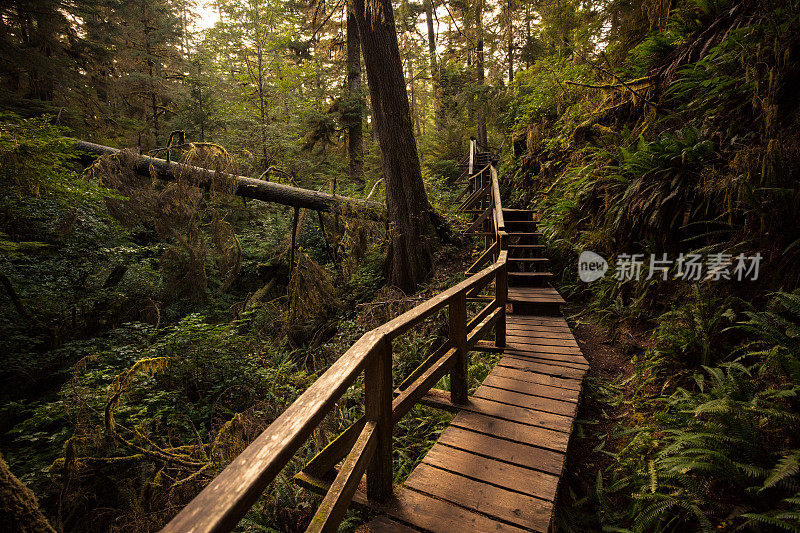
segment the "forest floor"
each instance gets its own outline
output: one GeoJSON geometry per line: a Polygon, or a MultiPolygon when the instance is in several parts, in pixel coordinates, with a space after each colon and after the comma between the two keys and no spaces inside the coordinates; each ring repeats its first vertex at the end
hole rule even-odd
{"type": "Polygon", "coordinates": [[[644,353],[648,345],[649,331],[644,326],[630,325],[620,325],[612,332],[586,319],[572,321],[569,317],[581,311],[578,305],[567,305],[564,310],[579,345],[590,366],[585,378],[581,402],[569,446],[564,473],[559,489],[556,522],[566,530],[574,529],[565,525],[579,523],[584,527],[589,523],[596,521],[597,508],[591,495],[597,490],[598,473],[604,472],[613,462],[617,446],[615,435],[618,427],[625,419],[628,409],[625,401],[633,372],[632,360],[636,355],[644,353]],[[575,513],[584,515],[576,518],[575,513]]]}

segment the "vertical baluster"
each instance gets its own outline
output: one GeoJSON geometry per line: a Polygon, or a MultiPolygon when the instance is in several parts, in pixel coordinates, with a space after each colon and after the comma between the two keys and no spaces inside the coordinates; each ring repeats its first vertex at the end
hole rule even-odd
{"type": "Polygon", "coordinates": [[[391,342],[384,340],[379,345],[377,349],[368,360],[365,370],[365,411],[366,419],[375,422],[378,435],[376,449],[367,469],[367,495],[370,500],[382,501],[388,498],[392,492],[392,428],[392,349],[391,342]]]}
{"type": "Polygon", "coordinates": [[[495,323],[495,345],[501,347],[505,347],[506,343],[506,315],[507,293],[507,263],[496,271],[496,278],[495,282],[496,288],[496,296],[495,298],[500,310],[500,314],[495,323]]]}
{"type": "Polygon", "coordinates": [[[451,301],[449,307],[449,327],[450,343],[457,349],[456,360],[450,374],[451,402],[456,403],[467,403],[467,371],[468,361],[466,319],[466,293],[461,290],[451,301]]]}

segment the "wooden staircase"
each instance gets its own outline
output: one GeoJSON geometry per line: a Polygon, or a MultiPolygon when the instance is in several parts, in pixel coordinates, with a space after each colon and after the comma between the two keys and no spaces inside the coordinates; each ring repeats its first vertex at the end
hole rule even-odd
{"type": "MultiPolygon", "coordinates": [[[[507,238],[506,247],[508,251],[508,301],[513,307],[513,312],[519,313],[560,316],[560,306],[565,303],[562,297],[550,286],[549,282],[553,275],[549,270],[549,259],[543,256],[544,246],[541,241],[542,234],[539,230],[539,214],[531,210],[502,208],[504,227],[507,238]]],[[[478,168],[485,169],[470,178],[467,199],[458,207],[461,212],[471,213],[476,215],[464,235],[475,237],[483,237],[485,241],[485,249],[467,271],[468,275],[476,272],[497,253],[497,249],[493,249],[491,242],[494,232],[492,227],[493,222],[489,215],[491,208],[491,196],[487,182],[491,184],[491,173],[496,172],[493,167],[494,159],[490,153],[480,153],[476,159],[478,168]]]]}

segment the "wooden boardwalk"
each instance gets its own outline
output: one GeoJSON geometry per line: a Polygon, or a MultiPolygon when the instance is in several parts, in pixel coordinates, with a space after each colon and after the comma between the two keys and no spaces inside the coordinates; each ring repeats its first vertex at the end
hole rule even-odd
{"type": "Polygon", "coordinates": [[[434,392],[428,395],[429,401],[452,408],[458,413],[423,460],[396,491],[396,497],[384,509],[386,515],[369,523],[364,530],[377,532],[422,530],[435,532],[548,531],[551,522],[556,494],[578,405],[583,377],[589,367],[563,317],[508,314],[507,320],[507,346],[499,362],[465,405],[453,406],[445,395],[434,392]]]}
{"type": "MultiPolygon", "coordinates": [[[[509,253],[507,302],[513,311],[507,314],[505,340],[500,360],[465,404],[453,404],[448,393],[434,389],[425,396],[424,402],[458,413],[433,447],[381,510],[386,514],[365,525],[364,531],[385,532],[429,531],[433,532],[546,531],[550,529],[558,486],[588,364],[584,358],[560,310],[563,299],[556,290],[545,283],[553,276],[547,269],[548,260],[539,255],[544,247],[539,243],[538,216],[530,210],[502,209],[509,253]]],[[[486,238],[486,249],[467,273],[475,272],[492,252],[491,237],[494,231],[486,206],[492,205],[487,188],[481,180],[474,180],[462,210],[476,215],[466,234],[486,238]]],[[[491,154],[479,154],[477,166],[492,165],[491,154]]]]}

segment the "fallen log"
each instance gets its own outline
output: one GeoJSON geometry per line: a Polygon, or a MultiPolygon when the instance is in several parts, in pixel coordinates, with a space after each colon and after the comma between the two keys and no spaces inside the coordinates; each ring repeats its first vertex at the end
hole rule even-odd
{"type": "MultiPolygon", "coordinates": [[[[373,220],[384,220],[386,216],[385,206],[381,203],[342,196],[230,174],[222,174],[222,177],[228,177],[236,180],[235,194],[243,197],[290,206],[328,212],[336,211],[344,215],[373,220]]],[[[210,170],[143,155],[137,155],[133,163],[133,171],[144,176],[150,176],[154,174],[158,179],[173,180],[178,176],[191,174],[199,186],[209,188],[215,179],[219,180],[221,174],[210,170]]],[[[96,157],[116,154],[121,150],[77,139],[74,146],[85,155],[81,160],[84,164],[90,164],[96,157]]]]}

